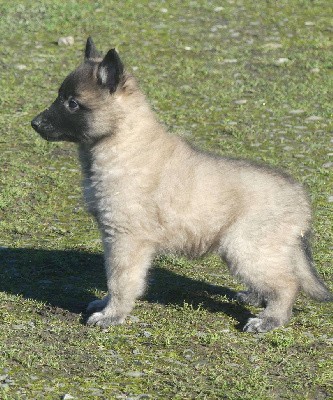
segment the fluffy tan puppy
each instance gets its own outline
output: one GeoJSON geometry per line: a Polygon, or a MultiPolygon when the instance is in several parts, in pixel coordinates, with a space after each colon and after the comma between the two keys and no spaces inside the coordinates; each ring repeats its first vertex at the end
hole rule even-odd
{"type": "Polygon", "coordinates": [[[89,210],[97,220],[103,240],[108,293],[104,299],[90,303],[88,324],[104,327],[122,322],[131,311],[135,301],[144,291],[146,274],[155,254],[164,252],[183,253],[191,257],[199,257],[211,252],[218,253],[227,263],[231,272],[242,280],[249,290],[238,294],[239,300],[266,307],[257,317],[249,319],[243,330],[253,332],[265,332],[286,323],[290,317],[296,296],[301,289],[315,299],[323,301],[332,299],[331,295],[313,268],[307,239],[310,231],[311,211],[308,199],[301,185],[286,175],[270,168],[256,165],[250,162],[219,157],[196,150],[180,138],[168,133],[158,121],[133,77],[126,72],[116,51],[111,49],[103,59],[89,37],[86,45],[85,62],[66,78],[54,103],[32,121],[33,128],[48,140],[65,140],[78,143],[80,160],[84,178],[83,183],[86,202],[89,210]]]}

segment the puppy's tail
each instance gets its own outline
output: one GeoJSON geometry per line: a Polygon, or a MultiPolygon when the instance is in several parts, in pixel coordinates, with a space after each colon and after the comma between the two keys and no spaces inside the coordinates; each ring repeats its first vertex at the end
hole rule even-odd
{"type": "Polygon", "coordinates": [[[322,281],[314,267],[313,262],[310,244],[309,243],[309,236],[308,234],[301,237],[301,248],[300,255],[296,262],[296,273],[299,278],[300,285],[303,291],[308,295],[314,299],[318,301],[325,302],[333,301],[333,296],[323,281],[322,281]]]}

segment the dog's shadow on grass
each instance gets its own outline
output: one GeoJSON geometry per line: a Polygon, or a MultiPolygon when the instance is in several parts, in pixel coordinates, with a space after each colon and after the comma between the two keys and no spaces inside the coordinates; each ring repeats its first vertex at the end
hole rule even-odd
{"type": "MultiPolygon", "coordinates": [[[[94,293],[99,290],[106,291],[106,283],[102,255],[78,250],[49,250],[24,248],[20,249],[0,248],[0,291],[9,293],[40,301],[51,307],[68,311],[75,314],[84,313],[88,303],[96,298],[94,293]]],[[[235,292],[225,287],[213,285],[181,275],[181,267],[178,274],[167,269],[156,266],[150,270],[149,283],[144,299],[149,302],[167,305],[175,304],[183,306],[184,302],[192,305],[194,309],[199,307],[204,308],[213,313],[220,312],[232,317],[238,322],[236,328],[241,329],[248,318],[252,316],[248,309],[234,301],[235,292]]]]}

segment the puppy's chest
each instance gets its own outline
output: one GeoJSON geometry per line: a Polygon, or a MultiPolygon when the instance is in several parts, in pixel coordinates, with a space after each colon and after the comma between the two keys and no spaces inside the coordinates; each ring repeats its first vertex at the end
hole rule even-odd
{"type": "Polygon", "coordinates": [[[96,174],[92,174],[84,178],[83,185],[84,195],[85,201],[89,211],[93,213],[94,215],[99,214],[102,212],[109,212],[116,207],[120,193],[120,189],[117,181],[112,179],[108,179],[102,176],[96,174]]]}
{"type": "Polygon", "coordinates": [[[146,203],[143,192],[134,175],[122,173],[123,171],[114,169],[91,174],[85,177],[83,184],[85,201],[89,212],[90,212],[96,217],[98,221],[104,225],[126,225],[131,224],[144,213],[144,207],[146,203]]]}

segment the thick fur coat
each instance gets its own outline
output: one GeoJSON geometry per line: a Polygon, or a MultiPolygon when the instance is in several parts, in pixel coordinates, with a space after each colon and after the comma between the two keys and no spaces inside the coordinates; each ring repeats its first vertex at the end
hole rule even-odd
{"type": "Polygon", "coordinates": [[[270,168],[256,165],[246,161],[219,157],[196,150],[180,138],[171,134],[159,123],[134,78],[126,72],[116,51],[111,49],[103,59],[89,37],[86,48],[85,62],[66,78],[60,89],[58,98],[51,106],[32,121],[32,125],[46,140],[67,140],[78,143],[80,161],[82,166],[84,194],[87,206],[98,222],[103,241],[108,290],[108,295],[103,299],[92,302],[87,309],[92,313],[87,322],[104,327],[122,322],[131,311],[135,301],[144,291],[146,274],[154,256],[163,252],[182,253],[194,258],[211,252],[218,253],[227,263],[231,272],[242,280],[249,290],[238,294],[239,300],[266,307],[258,316],[249,320],[243,329],[253,332],[264,332],[286,323],[289,319],[297,293],[302,290],[317,300],[331,300],[331,295],[314,270],[309,253],[308,238],[311,227],[311,210],[307,195],[301,185],[286,175],[270,168]]]}

